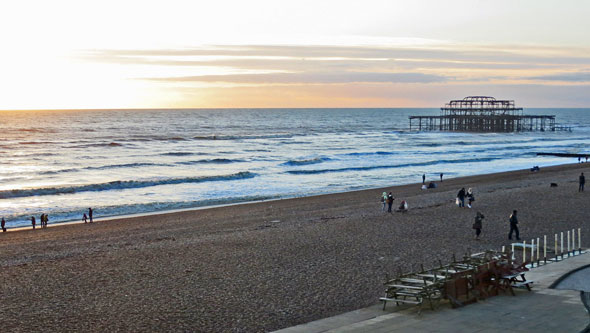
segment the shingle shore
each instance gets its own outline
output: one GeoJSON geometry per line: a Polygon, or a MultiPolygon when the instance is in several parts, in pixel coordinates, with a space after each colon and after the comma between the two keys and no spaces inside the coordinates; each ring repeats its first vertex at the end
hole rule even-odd
{"type": "Polygon", "coordinates": [[[0,233],[0,311],[2,332],[60,331],[110,332],[123,331],[260,332],[291,326],[374,304],[383,292],[382,284],[386,273],[393,274],[400,268],[406,272],[422,263],[427,267],[439,260],[448,261],[453,254],[499,248],[508,244],[508,216],[514,208],[519,211],[521,237],[528,240],[581,226],[585,242],[590,228],[590,192],[577,193],[579,172],[590,174],[590,163],[542,168],[538,174],[527,170],[446,180],[436,189],[422,191],[419,184],[318,196],[106,221],[90,224],[67,225],[43,230],[0,233]],[[390,214],[381,212],[380,193],[391,190],[396,198],[394,206],[402,200],[409,202],[411,212],[390,214]],[[476,199],[473,209],[459,208],[453,202],[460,187],[474,188],[476,199]],[[484,214],[482,240],[476,241],[471,226],[477,209],[484,214]]]}

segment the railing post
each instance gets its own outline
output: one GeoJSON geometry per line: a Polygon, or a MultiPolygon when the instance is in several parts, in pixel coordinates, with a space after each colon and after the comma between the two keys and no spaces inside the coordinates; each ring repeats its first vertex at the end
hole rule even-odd
{"type": "Polygon", "coordinates": [[[582,249],[581,244],[581,228],[578,228],[578,241],[579,253],[581,254],[582,249]]]}
{"type": "Polygon", "coordinates": [[[526,242],[527,241],[523,240],[522,245],[522,250],[523,264],[527,265],[526,264],[526,242]]]}
{"type": "Polygon", "coordinates": [[[558,261],[558,236],[559,235],[555,234],[554,250],[555,254],[555,260],[558,261]]]}
{"type": "Polygon", "coordinates": [[[563,259],[563,246],[564,242],[562,241],[564,241],[563,237],[564,239],[563,235],[564,236],[563,232],[561,232],[561,240],[560,253],[562,261],[563,259]]]}
{"type": "Polygon", "coordinates": [[[572,229],[572,255],[575,256],[575,229],[572,229]]]}
{"type": "Polygon", "coordinates": [[[548,236],[544,235],[544,264],[547,264],[547,237],[548,236]]]}

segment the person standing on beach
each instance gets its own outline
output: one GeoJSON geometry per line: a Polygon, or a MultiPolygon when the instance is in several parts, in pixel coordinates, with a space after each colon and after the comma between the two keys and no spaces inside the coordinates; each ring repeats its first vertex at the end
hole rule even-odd
{"type": "Polygon", "coordinates": [[[443,179],[443,173],[440,173],[440,180],[442,183],[443,179]]]}
{"type": "Polygon", "coordinates": [[[475,201],[472,188],[470,188],[467,190],[468,204],[468,208],[472,208],[472,202],[475,201]]]}
{"type": "Polygon", "coordinates": [[[425,184],[425,180],[426,178],[424,173],[422,176],[422,183],[425,184]]]}
{"type": "Polygon", "coordinates": [[[465,197],[466,195],[465,188],[460,188],[462,189],[458,192],[457,197],[459,200],[459,207],[465,207],[465,197]]]}
{"type": "Polygon", "coordinates": [[[475,229],[476,234],[475,239],[478,240],[480,236],[482,227],[482,221],[484,217],[484,215],[480,212],[479,211],[476,213],[475,220],[473,225],[473,229],[475,229]]]}
{"type": "Polygon", "coordinates": [[[6,232],[6,230],[5,226],[6,222],[4,218],[5,217],[2,217],[1,222],[1,227],[3,232],[6,232]]]}
{"type": "Polygon", "coordinates": [[[386,208],[386,207],[388,196],[386,192],[383,192],[382,196],[381,197],[382,207],[382,211],[385,212],[386,208]]]}
{"type": "Polygon", "coordinates": [[[31,219],[32,227],[34,231],[36,227],[36,220],[34,216],[32,216],[31,219]]]}
{"type": "Polygon", "coordinates": [[[510,220],[510,231],[508,237],[509,240],[513,239],[512,238],[512,233],[515,232],[516,236],[516,240],[520,240],[519,235],[519,230],[517,225],[518,223],[517,214],[517,210],[513,210],[513,212],[510,217],[509,222],[510,220]]]}
{"type": "Polygon", "coordinates": [[[584,191],[585,179],[585,178],[583,171],[579,177],[579,192],[583,192],[584,191]]]}
{"type": "Polygon", "coordinates": [[[44,222],[45,228],[47,228],[48,224],[49,217],[48,219],[48,214],[45,214],[44,217],[45,221],[44,222]]]}
{"type": "Polygon", "coordinates": [[[93,212],[92,208],[88,208],[89,212],[88,216],[90,224],[91,223],[93,223],[93,212]]]}
{"type": "Polygon", "coordinates": [[[388,197],[387,195],[388,212],[391,213],[392,213],[392,206],[394,199],[392,192],[389,192],[388,197]]]}

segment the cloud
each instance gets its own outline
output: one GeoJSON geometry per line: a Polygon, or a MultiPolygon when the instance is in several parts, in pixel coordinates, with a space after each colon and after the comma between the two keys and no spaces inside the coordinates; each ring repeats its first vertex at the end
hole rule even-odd
{"type": "Polygon", "coordinates": [[[573,73],[570,72],[566,73],[561,73],[548,75],[536,76],[529,77],[528,79],[534,80],[547,81],[553,81],[572,82],[579,83],[586,82],[590,82],[590,72],[575,72],[573,73]]]}
{"type": "Polygon", "coordinates": [[[318,84],[322,83],[326,84],[341,83],[365,82],[384,83],[423,83],[444,82],[449,80],[449,77],[417,73],[384,73],[362,72],[317,72],[313,73],[285,73],[251,74],[219,75],[186,76],[180,77],[152,78],[148,80],[175,82],[218,82],[231,83],[254,84],[300,84],[304,83],[313,84],[318,84]]]}

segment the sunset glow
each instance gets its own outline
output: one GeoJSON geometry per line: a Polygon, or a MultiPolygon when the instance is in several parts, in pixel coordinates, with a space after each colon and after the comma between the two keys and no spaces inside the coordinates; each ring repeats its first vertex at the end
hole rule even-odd
{"type": "Polygon", "coordinates": [[[205,2],[183,1],[104,1],[91,3],[72,1],[23,1],[4,4],[0,27],[6,35],[0,59],[1,109],[122,108],[327,107],[437,107],[449,99],[472,95],[493,95],[518,100],[521,105],[532,107],[582,107],[590,105],[590,40],[587,36],[590,26],[585,16],[590,10],[590,3],[581,0],[558,3],[551,1],[429,1],[421,3],[373,0],[361,2],[324,1],[227,1],[205,2]]]}

